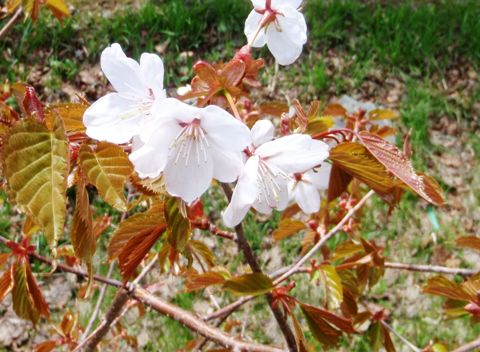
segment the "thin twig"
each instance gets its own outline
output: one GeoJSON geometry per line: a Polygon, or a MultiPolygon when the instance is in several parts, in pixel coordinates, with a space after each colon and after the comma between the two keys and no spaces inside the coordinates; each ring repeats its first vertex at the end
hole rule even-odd
{"type": "MultiPolygon", "coordinates": [[[[294,334],[290,328],[284,315],[278,306],[273,305],[273,297],[271,293],[266,294],[267,301],[276,320],[284,336],[290,351],[298,351],[294,334]]],[[[239,248],[243,253],[247,262],[254,273],[263,273],[261,268],[245,236],[242,224],[240,223],[234,228],[237,235],[237,241],[239,248]]],[[[229,201],[232,199],[232,190],[228,184],[222,183],[222,187],[229,201]]]]}
{"type": "Polygon", "coordinates": [[[299,259],[292,265],[289,268],[286,272],[274,281],[275,286],[276,285],[285,280],[290,276],[295,273],[296,273],[298,269],[316,253],[325,243],[339,231],[341,230],[344,225],[365,203],[375,192],[371,189],[353,208],[349,210],[349,211],[336,226],[335,226],[312,247],[309,252],[299,259]]]}
{"type": "Polygon", "coordinates": [[[475,340],[457,348],[451,352],[467,352],[474,351],[480,348],[480,338],[479,338],[475,340]]]}
{"type": "MultiPolygon", "coordinates": [[[[96,304],[96,305],[90,319],[80,340],[81,341],[85,340],[85,339],[89,334],[97,317],[100,310],[101,304],[105,295],[108,286],[105,282],[101,288],[96,304]]],[[[111,262],[107,275],[107,278],[110,278],[113,272],[113,270],[115,266],[115,262],[111,262]]]]}
{"type": "MultiPolygon", "coordinates": [[[[243,341],[235,338],[227,334],[216,328],[210,326],[190,312],[186,311],[179,307],[160,299],[141,287],[134,287],[130,284],[123,285],[120,281],[109,279],[98,275],[94,275],[94,280],[105,283],[115,287],[126,287],[126,291],[130,297],[134,298],[162,314],[168,316],[182,324],[193,331],[221,345],[229,348],[233,350],[259,352],[282,352],[283,350],[274,347],[253,343],[243,341]]],[[[60,263],[56,267],[56,271],[72,273],[80,277],[87,278],[89,273],[60,263]]],[[[31,257],[51,266],[54,261],[36,254],[30,254],[31,257]]],[[[6,244],[9,240],[0,235],[0,242],[6,244]]]]}
{"type": "Polygon", "coordinates": [[[440,266],[431,265],[427,265],[409,264],[389,262],[385,262],[384,265],[385,268],[394,269],[398,269],[410,271],[423,272],[439,273],[446,274],[460,275],[465,276],[471,276],[477,274],[478,270],[469,269],[461,268],[452,268],[440,266]]]}
{"type": "Polygon", "coordinates": [[[22,6],[19,6],[19,7],[15,13],[5,25],[1,28],[0,33],[0,39],[4,37],[11,29],[16,23],[20,18],[23,10],[22,11],[22,6]]]}

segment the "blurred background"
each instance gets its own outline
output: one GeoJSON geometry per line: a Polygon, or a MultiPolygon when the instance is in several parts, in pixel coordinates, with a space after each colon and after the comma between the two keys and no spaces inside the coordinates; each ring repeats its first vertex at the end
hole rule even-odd
{"type": "MultiPolygon", "coordinates": [[[[281,101],[297,98],[306,106],[315,98],[328,103],[345,95],[397,110],[401,117],[393,123],[398,130],[397,141],[400,146],[407,131],[411,129],[415,168],[436,177],[446,194],[447,206],[443,209],[428,207],[414,195],[408,193],[391,216],[387,217],[387,207],[377,199],[364,215],[361,229],[366,238],[372,238],[385,247],[385,255],[392,261],[480,268],[480,257],[472,251],[454,249],[454,239],[460,236],[479,235],[480,215],[480,86],[478,77],[480,64],[480,0],[411,1],[305,0],[303,5],[308,27],[308,42],[300,59],[294,65],[279,69],[275,90],[257,95],[259,103],[266,98],[281,101]]],[[[24,81],[34,86],[44,102],[67,101],[81,94],[92,102],[110,89],[99,67],[100,52],[110,43],[118,42],[131,57],[138,58],[142,52],[155,52],[164,59],[167,87],[172,89],[189,83],[192,77],[192,65],[200,59],[212,62],[229,60],[246,41],[243,32],[244,22],[252,6],[248,0],[222,0],[106,1],[70,0],[71,17],[60,23],[46,10],[42,10],[38,23],[20,21],[0,43],[0,82],[24,81]]],[[[458,346],[479,336],[480,328],[466,319],[446,320],[442,315],[442,299],[419,293],[427,275],[387,271],[384,278],[372,289],[371,297],[390,311],[394,328],[416,345],[422,347],[435,340],[458,346]]],[[[153,313],[148,313],[140,323],[126,324],[128,333],[138,338],[139,350],[172,351],[183,348],[193,335],[177,323],[153,313]]],[[[29,350],[34,342],[43,341],[46,331],[33,331],[28,323],[15,317],[5,301],[0,306],[0,350],[29,350]]],[[[261,228],[249,229],[248,236],[264,260],[278,256],[286,257],[299,247],[300,238],[290,238],[273,247],[268,223],[261,228]]],[[[45,288],[47,297],[59,315],[76,301],[70,293],[72,283],[65,279],[52,277],[45,288]]],[[[164,295],[187,309],[197,308],[199,294],[164,289],[164,295]]],[[[0,212],[0,231],[7,233],[15,230],[15,215],[5,203],[0,212]]],[[[254,56],[264,57],[267,64],[260,79],[268,86],[275,70],[273,60],[266,49],[254,50],[254,56]]],[[[340,351],[371,351],[366,338],[359,336],[343,342],[340,351]]],[[[250,321],[247,330],[255,332],[254,339],[267,343],[273,338],[259,319],[250,321]]],[[[81,323],[86,324],[92,308],[90,302],[81,302],[81,323]]],[[[248,309],[269,316],[262,301],[255,301],[248,309]]],[[[299,294],[313,299],[317,293],[310,289],[299,294]]],[[[103,303],[107,308],[114,293],[112,289],[103,303]]],[[[109,265],[99,260],[100,271],[107,271],[109,265]]],[[[398,350],[404,350],[402,343],[394,337],[398,350]]],[[[245,313],[235,313],[240,322],[245,313]]]]}

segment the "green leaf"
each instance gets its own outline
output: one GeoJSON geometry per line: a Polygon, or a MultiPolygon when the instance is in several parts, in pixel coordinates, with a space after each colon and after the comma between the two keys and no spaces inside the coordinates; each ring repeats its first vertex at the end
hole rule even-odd
{"type": "Polygon", "coordinates": [[[65,219],[66,197],[65,193],[68,165],[68,150],[66,137],[63,126],[60,120],[56,119],[53,131],[48,130],[43,124],[29,118],[18,122],[10,129],[5,138],[2,154],[4,173],[7,179],[9,190],[10,200],[14,202],[41,226],[53,251],[55,251],[57,240],[62,236],[65,219]]]}
{"type": "Polygon", "coordinates": [[[272,280],[267,276],[262,273],[253,273],[249,274],[245,274],[228,280],[224,283],[223,287],[228,290],[238,295],[259,295],[264,294],[270,292],[274,288],[272,280]]]}
{"type": "Polygon", "coordinates": [[[306,225],[301,221],[292,219],[290,218],[285,218],[287,219],[282,219],[279,224],[277,229],[272,233],[274,240],[278,241],[295,234],[302,230],[306,229],[306,225]]]}
{"type": "Polygon", "coordinates": [[[320,276],[323,286],[328,306],[331,309],[339,307],[343,300],[343,286],[341,282],[341,279],[336,270],[334,266],[330,265],[321,265],[319,269],[320,276]]]}
{"type": "Polygon", "coordinates": [[[167,223],[168,231],[168,240],[172,247],[178,252],[182,252],[186,245],[189,241],[191,236],[191,227],[190,222],[182,213],[180,208],[181,204],[179,199],[172,197],[168,197],[165,199],[164,206],[165,218],[167,223]]]}
{"type": "Polygon", "coordinates": [[[95,186],[103,199],[113,207],[121,211],[126,211],[127,207],[124,192],[124,187],[125,183],[133,172],[133,167],[127,155],[122,148],[114,144],[103,142],[99,142],[95,151],[89,146],[84,144],[80,149],[79,154],[79,160],[83,171],[91,184],[95,186]]]}

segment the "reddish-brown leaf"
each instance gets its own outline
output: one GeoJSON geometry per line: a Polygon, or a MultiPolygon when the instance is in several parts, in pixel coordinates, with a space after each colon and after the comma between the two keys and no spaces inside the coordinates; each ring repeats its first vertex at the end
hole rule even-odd
{"type": "Polygon", "coordinates": [[[302,303],[301,308],[304,315],[308,324],[310,330],[315,339],[324,345],[329,346],[333,346],[337,344],[342,333],[338,330],[325,321],[321,315],[317,314],[315,310],[309,309],[309,306],[304,306],[302,303]]]}
{"type": "Polygon", "coordinates": [[[393,344],[393,342],[390,335],[390,331],[382,324],[381,326],[383,338],[383,345],[385,348],[386,352],[395,352],[396,350],[393,344]]]}
{"type": "Polygon", "coordinates": [[[28,290],[33,300],[34,305],[37,311],[39,312],[40,316],[49,317],[49,308],[47,303],[44,298],[42,293],[39,288],[31,270],[30,264],[27,262],[25,262],[26,278],[27,278],[28,290]]]}
{"type": "Polygon", "coordinates": [[[7,294],[11,291],[13,287],[12,266],[7,269],[0,278],[0,303],[4,299],[7,294]]]}
{"type": "Polygon", "coordinates": [[[334,164],[331,169],[328,190],[328,201],[330,202],[338,197],[346,191],[353,177],[348,173],[344,171],[338,166],[334,164]]]}
{"type": "Polygon", "coordinates": [[[5,264],[10,256],[10,253],[0,253],[0,268],[5,264]]]}
{"type": "Polygon", "coordinates": [[[60,345],[60,342],[57,340],[49,340],[40,343],[34,346],[34,351],[37,352],[48,352],[53,351],[56,347],[60,345]]]}
{"type": "Polygon", "coordinates": [[[262,114],[269,115],[277,117],[280,117],[283,113],[287,113],[289,111],[289,107],[287,104],[280,102],[268,102],[270,103],[265,103],[260,105],[260,111],[262,114]]]}
{"type": "MultiPolygon", "coordinates": [[[[346,142],[337,145],[337,146],[331,149],[329,158],[333,161],[333,165],[337,166],[347,173],[365,183],[379,193],[387,193],[395,187],[395,182],[387,170],[365,147],[358,143],[354,142],[346,142]]],[[[338,188],[339,190],[346,182],[347,178],[344,179],[338,188]]]]}
{"type": "Polygon", "coordinates": [[[342,331],[346,333],[357,333],[353,326],[351,319],[348,319],[335,314],[327,310],[317,307],[303,303],[300,304],[303,311],[307,310],[311,314],[323,319],[324,320],[333,325],[342,331]]]}
{"type": "Polygon", "coordinates": [[[151,231],[140,233],[130,239],[118,255],[119,263],[119,267],[125,281],[129,279],[134,273],[138,266],[165,230],[166,225],[158,226],[151,231]]]}
{"type": "Polygon", "coordinates": [[[456,244],[460,247],[473,249],[479,251],[480,251],[480,238],[475,236],[464,236],[466,237],[461,237],[457,239],[456,240],[456,244]]]}
{"type": "Polygon", "coordinates": [[[72,243],[76,256],[86,263],[91,263],[91,261],[96,249],[96,238],[93,232],[93,226],[92,213],[89,201],[88,193],[86,189],[86,182],[83,175],[79,172],[77,179],[76,206],[72,223],[71,238],[72,243]]]}
{"type": "Polygon", "coordinates": [[[362,130],[358,135],[362,143],[374,157],[392,173],[406,184],[415,192],[427,201],[436,205],[443,205],[444,201],[438,185],[433,179],[416,173],[411,162],[400,149],[376,135],[362,130]]]}
{"type": "Polygon", "coordinates": [[[65,336],[72,335],[73,330],[76,328],[78,320],[78,316],[69,311],[67,311],[64,315],[62,321],[60,325],[60,327],[62,331],[65,336]]]}
{"type": "Polygon", "coordinates": [[[226,280],[224,276],[220,273],[213,271],[200,274],[193,272],[189,272],[186,276],[186,280],[185,284],[187,291],[194,291],[202,289],[214,285],[219,285],[224,284],[226,280]]]}
{"type": "Polygon", "coordinates": [[[222,68],[221,74],[223,86],[227,89],[238,85],[243,77],[245,73],[245,64],[242,60],[233,59],[222,68]]]}
{"type": "Polygon", "coordinates": [[[273,231],[272,235],[274,240],[278,241],[295,234],[302,230],[306,230],[306,225],[301,221],[289,218],[285,219],[282,219],[279,224],[277,229],[273,231]]]}
{"type": "Polygon", "coordinates": [[[460,284],[451,281],[442,275],[438,275],[428,279],[427,284],[423,288],[422,292],[445,297],[455,300],[472,301],[476,301],[476,296],[466,291],[464,287],[460,284]]]}
{"type": "Polygon", "coordinates": [[[301,352],[308,352],[309,350],[306,340],[304,336],[302,328],[299,321],[298,321],[293,313],[291,313],[290,316],[291,317],[294,329],[295,339],[298,351],[301,352]]]}
{"type": "Polygon", "coordinates": [[[30,86],[25,86],[25,93],[23,101],[23,106],[28,115],[34,117],[37,121],[41,122],[45,122],[45,115],[42,103],[40,101],[37,96],[34,88],[30,86]]]}
{"type": "Polygon", "coordinates": [[[193,66],[193,70],[198,77],[209,86],[210,89],[220,86],[219,85],[217,72],[213,66],[208,63],[204,61],[199,61],[193,66]]]}
{"type": "Polygon", "coordinates": [[[325,109],[323,113],[323,115],[338,116],[345,116],[347,111],[346,110],[341,104],[335,103],[331,103],[333,104],[329,104],[325,109]]]}
{"type": "Polygon", "coordinates": [[[45,110],[45,120],[47,125],[50,129],[54,122],[56,117],[60,117],[64,124],[67,133],[78,132],[85,132],[85,127],[83,123],[83,115],[88,106],[82,103],[62,103],[58,104],[49,105],[45,110]]]}
{"type": "Polygon", "coordinates": [[[138,235],[151,233],[158,227],[163,227],[166,223],[163,210],[163,203],[157,202],[150,209],[145,212],[136,214],[121,222],[117,230],[111,239],[108,248],[108,256],[110,260],[115,259],[125,247],[129,240],[138,235]]]}
{"type": "Polygon", "coordinates": [[[19,261],[21,262],[17,262],[12,266],[14,283],[12,291],[13,305],[14,310],[18,316],[29,320],[34,324],[36,324],[40,316],[49,317],[49,312],[48,307],[38,287],[31,271],[29,263],[24,260],[19,261]]]}

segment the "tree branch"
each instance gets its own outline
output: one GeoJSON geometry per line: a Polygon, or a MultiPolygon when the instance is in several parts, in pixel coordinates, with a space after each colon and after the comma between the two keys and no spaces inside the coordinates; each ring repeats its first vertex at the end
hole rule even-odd
{"type": "MultiPolygon", "coordinates": [[[[266,294],[267,301],[276,320],[284,336],[290,351],[297,351],[297,346],[294,334],[290,328],[284,315],[279,307],[275,307],[273,303],[273,297],[271,293],[266,294]]],[[[261,268],[245,236],[242,224],[241,223],[235,227],[237,237],[237,241],[239,248],[243,253],[247,262],[254,273],[263,273],[261,268]]],[[[222,183],[222,187],[229,201],[232,199],[232,190],[228,184],[222,183]]]]}
{"type": "MultiPolygon", "coordinates": [[[[218,329],[210,326],[193,314],[158,298],[143,288],[137,287],[129,283],[125,285],[120,281],[103,277],[98,275],[94,275],[94,280],[105,283],[118,288],[123,287],[130,297],[138,300],[160,313],[160,314],[168,316],[184,325],[193,331],[225,347],[240,351],[265,352],[282,352],[283,350],[277,348],[259,344],[247,342],[234,338],[218,329]]],[[[88,278],[88,273],[80,269],[73,268],[62,263],[58,263],[55,272],[68,272],[84,278],[88,278]]],[[[54,261],[37,254],[31,254],[31,257],[51,266],[52,266],[54,261]]],[[[0,235],[0,243],[6,244],[8,240],[0,235]]]]}

